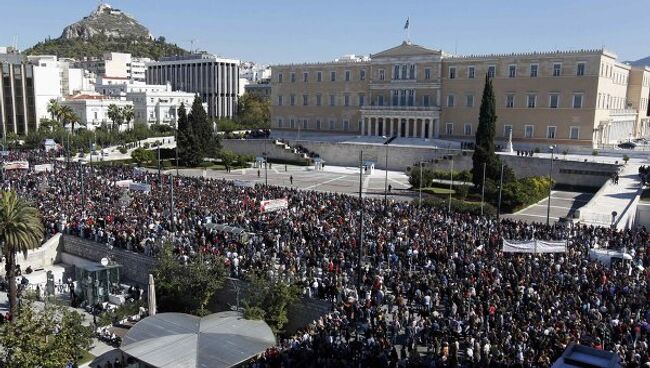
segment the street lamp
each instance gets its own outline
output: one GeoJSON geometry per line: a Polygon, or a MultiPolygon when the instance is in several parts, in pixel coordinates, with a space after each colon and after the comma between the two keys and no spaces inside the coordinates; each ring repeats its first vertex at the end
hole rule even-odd
{"type": "Polygon", "coordinates": [[[552,183],[552,175],[553,167],[554,155],[554,151],[556,147],[552,145],[548,147],[551,151],[551,160],[549,174],[549,192],[548,197],[547,208],[546,225],[548,226],[550,223],[550,209],[551,205],[552,183]]]}
{"type": "Polygon", "coordinates": [[[385,187],[384,204],[386,208],[388,204],[387,201],[387,196],[388,186],[387,182],[388,176],[388,144],[387,139],[389,139],[385,136],[382,136],[383,139],[385,139],[384,144],[386,146],[385,153],[385,187]]]}

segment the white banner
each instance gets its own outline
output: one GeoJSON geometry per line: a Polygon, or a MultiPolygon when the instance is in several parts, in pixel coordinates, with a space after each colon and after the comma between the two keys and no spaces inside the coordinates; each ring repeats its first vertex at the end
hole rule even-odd
{"type": "Polygon", "coordinates": [[[260,211],[265,213],[272,212],[288,208],[288,200],[285,198],[281,199],[278,199],[262,201],[260,207],[260,211]]]}
{"type": "Polygon", "coordinates": [[[24,169],[29,169],[29,162],[27,161],[11,161],[13,162],[8,162],[4,164],[4,168],[5,170],[24,169]]]}
{"type": "Polygon", "coordinates": [[[144,183],[134,182],[129,184],[129,190],[140,191],[147,193],[151,191],[151,185],[144,183]]]}
{"type": "Polygon", "coordinates": [[[233,180],[233,185],[236,187],[255,188],[255,183],[251,181],[239,180],[235,179],[237,180],[233,180]]]}
{"type": "Polygon", "coordinates": [[[544,241],[540,240],[518,241],[510,241],[503,238],[503,246],[502,251],[505,253],[565,253],[567,241],[544,241]]]}
{"type": "Polygon", "coordinates": [[[34,172],[38,173],[43,172],[50,172],[54,171],[54,167],[53,164],[41,164],[39,165],[34,165],[34,172]]]}
{"type": "Polygon", "coordinates": [[[129,188],[129,187],[133,182],[134,184],[133,180],[129,180],[131,179],[127,180],[120,180],[115,182],[115,186],[121,188],[129,188]]]}

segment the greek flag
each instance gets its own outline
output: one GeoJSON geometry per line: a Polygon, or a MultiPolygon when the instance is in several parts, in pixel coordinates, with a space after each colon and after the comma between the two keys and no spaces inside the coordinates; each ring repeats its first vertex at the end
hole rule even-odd
{"type": "Polygon", "coordinates": [[[408,18],[407,19],[407,20],[404,26],[405,31],[406,30],[409,29],[409,21],[410,17],[408,18]]]}

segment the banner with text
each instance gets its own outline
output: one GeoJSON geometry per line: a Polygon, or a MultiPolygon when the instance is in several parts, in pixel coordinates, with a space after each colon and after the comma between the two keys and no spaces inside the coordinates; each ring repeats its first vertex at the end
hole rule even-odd
{"type": "Polygon", "coordinates": [[[281,199],[277,199],[271,200],[261,201],[260,210],[261,212],[266,213],[282,210],[288,208],[288,200],[285,198],[281,199]]]}
{"type": "Polygon", "coordinates": [[[144,183],[134,182],[129,184],[129,190],[140,191],[147,193],[151,191],[151,185],[144,183]]]}
{"type": "Polygon", "coordinates": [[[504,239],[502,251],[506,253],[565,253],[567,242],[565,241],[545,241],[539,240],[517,241],[511,241],[504,239]]]}
{"type": "Polygon", "coordinates": [[[34,165],[34,172],[38,173],[43,172],[53,172],[54,170],[54,165],[52,164],[40,164],[38,165],[34,165]]]}
{"type": "Polygon", "coordinates": [[[134,184],[133,180],[127,179],[129,180],[120,180],[115,182],[115,186],[119,188],[129,188],[129,187],[133,182],[134,184]]]}
{"type": "Polygon", "coordinates": [[[25,169],[29,169],[29,162],[27,161],[12,161],[4,164],[4,169],[6,170],[25,169]]]}

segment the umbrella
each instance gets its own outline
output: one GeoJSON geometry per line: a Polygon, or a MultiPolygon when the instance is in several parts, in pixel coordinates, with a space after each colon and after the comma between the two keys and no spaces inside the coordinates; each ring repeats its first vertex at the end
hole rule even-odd
{"type": "Polygon", "coordinates": [[[154,279],[152,274],[149,274],[148,296],[148,301],[149,315],[153,317],[156,313],[156,299],[155,286],[154,279]]]}

